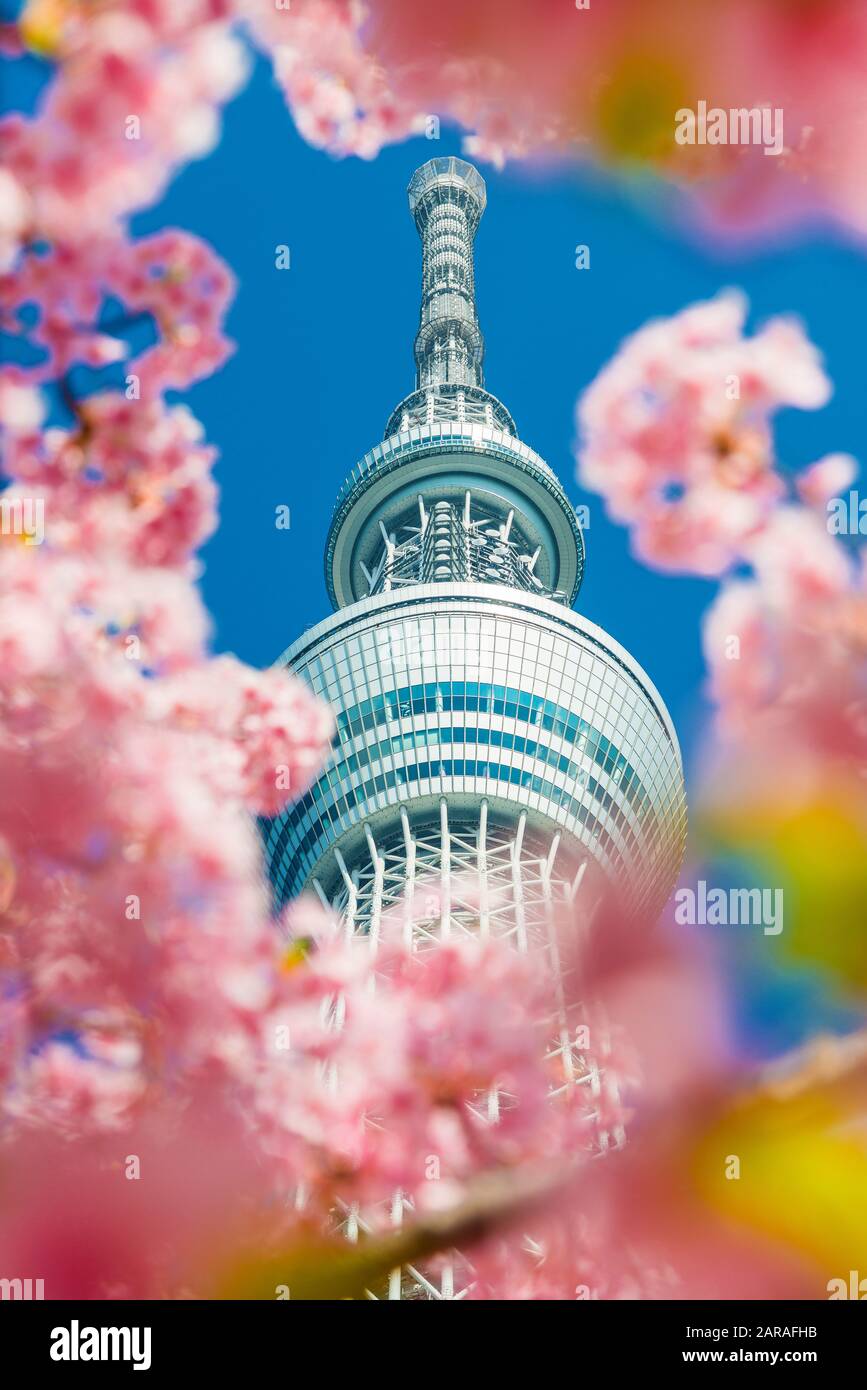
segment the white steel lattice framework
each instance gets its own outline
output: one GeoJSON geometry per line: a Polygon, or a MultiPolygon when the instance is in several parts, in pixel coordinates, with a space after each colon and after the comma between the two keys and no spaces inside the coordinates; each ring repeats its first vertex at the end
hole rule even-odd
{"type": "MultiPolygon", "coordinates": [[[[648,677],[619,644],[570,608],[580,588],[585,548],[575,513],[551,468],[520,440],[510,413],[483,386],[483,343],[476,312],[472,249],[486,194],[479,172],[462,160],[444,157],[423,165],[410,182],[408,198],[423,247],[423,295],[415,346],[416,386],[388,420],[384,439],[351,472],[337,499],[326,546],[326,581],[336,612],[293,644],[281,659],[335,707],[338,729],[329,765],[307,794],[264,828],[269,871],[278,904],[307,888],[341,913],[349,929],[375,944],[386,910],[401,913],[414,948],[456,931],[487,932],[511,940],[519,950],[544,949],[558,972],[552,921],[559,905],[574,901],[584,922],[595,907],[600,877],[615,878],[636,910],[658,912],[674,884],[683,852],[686,818],[682,765],[671,718],[648,677]]],[[[394,1271],[388,1297],[461,1298],[471,1273],[457,1256],[431,1271],[394,1271]]],[[[574,1022],[561,1009],[551,1046],[567,1083],[599,1088],[600,1076],[574,1046],[574,1022]]],[[[354,1209],[345,1214],[346,1233],[356,1239],[366,1218],[354,1209]]],[[[480,1102],[492,1123],[505,1095],[480,1102]]],[[[398,1193],[389,1216],[399,1223],[405,1206],[398,1193]]]]}

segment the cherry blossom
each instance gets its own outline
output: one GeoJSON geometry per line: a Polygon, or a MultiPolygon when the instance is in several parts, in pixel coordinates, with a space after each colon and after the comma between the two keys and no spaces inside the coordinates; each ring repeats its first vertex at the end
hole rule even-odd
{"type": "Polygon", "coordinates": [[[786,222],[828,212],[863,235],[867,227],[867,209],[858,172],[863,156],[860,77],[867,45],[867,19],[858,0],[833,0],[820,6],[783,6],[775,0],[741,0],[707,11],[673,0],[648,8],[638,0],[611,0],[603,7],[553,6],[542,24],[534,0],[478,0],[470,26],[462,0],[441,0],[435,9],[390,0],[299,0],[284,11],[243,0],[238,7],[272,57],[298,128],[306,139],[335,153],[371,157],[385,144],[429,128],[430,118],[455,121],[466,130],[466,153],[501,165],[508,159],[577,157],[629,175],[636,167],[649,169],[682,191],[682,208],[717,234],[771,232],[786,222]],[[772,159],[756,144],[681,145],[675,140],[676,112],[694,105],[700,92],[714,108],[783,111],[782,147],[772,159]]]}
{"type": "Polygon", "coordinates": [[[739,754],[731,769],[743,792],[760,774],[770,778],[778,795],[786,788],[799,801],[807,791],[825,788],[829,777],[849,782],[860,798],[862,770],[867,764],[867,724],[864,717],[867,592],[864,569],[828,531],[825,518],[799,506],[781,508],[747,549],[746,557],[753,567],[753,576],[726,584],[705,617],[704,647],[710,673],[711,691],[719,710],[719,727],[731,763],[731,739],[739,754]]]}
{"type": "Polygon", "coordinates": [[[803,471],[796,480],[798,494],[805,503],[826,512],[828,501],[836,495],[844,493],[856,479],[858,471],[857,461],[849,455],[837,453],[822,458],[803,471]]]}
{"type": "Polygon", "coordinates": [[[602,9],[559,6],[540,23],[534,0],[480,0],[472,27],[466,24],[463,0],[440,0],[435,11],[394,0],[295,0],[291,6],[264,5],[255,0],[194,0],[182,6],[115,0],[92,10],[67,0],[29,0],[17,31],[6,25],[6,48],[32,50],[58,62],[57,75],[33,118],[8,117],[0,126],[5,172],[0,194],[0,254],[7,263],[28,236],[91,238],[160,195],[177,166],[210,150],[219,134],[219,112],[244,83],[248,69],[245,33],[266,50],[303,138],[336,154],[373,158],[384,145],[431,129],[431,121],[455,121],[464,128],[467,154],[501,164],[510,159],[579,157],[628,174],[639,165],[682,190],[682,205],[715,232],[767,232],[786,222],[827,212],[863,235],[867,222],[860,170],[862,158],[861,82],[867,27],[860,0],[832,0],[821,6],[784,6],[776,0],[737,0],[706,15],[677,0],[655,5],[652,18],[639,0],[612,0],[602,9]],[[761,144],[680,145],[675,141],[676,115],[699,91],[718,109],[781,110],[785,118],[781,150],[770,159],[761,144]]]}
{"type": "Polygon", "coordinates": [[[786,483],[776,468],[769,419],[784,404],[812,410],[825,403],[831,390],[817,352],[795,321],[774,319],[751,338],[743,334],[747,305],[742,296],[730,291],[704,304],[694,305],[671,318],[651,323],[635,333],[585,392],[579,405],[579,478],[585,486],[602,494],[612,518],[630,526],[637,556],[656,567],[715,575],[731,568],[786,494],[786,483]]]}
{"type": "Polygon", "coordinates": [[[232,7],[221,0],[201,0],[175,7],[162,3],[107,3],[94,9],[76,4],[31,0],[19,22],[24,45],[58,62],[57,73],[33,119],[11,115],[0,122],[0,146],[10,180],[6,206],[27,197],[27,209],[14,215],[15,227],[27,238],[86,240],[110,230],[128,212],[155,200],[163,191],[172,171],[185,161],[208,152],[219,133],[218,111],[243,83],[247,66],[243,46],[229,31],[232,7]]]}

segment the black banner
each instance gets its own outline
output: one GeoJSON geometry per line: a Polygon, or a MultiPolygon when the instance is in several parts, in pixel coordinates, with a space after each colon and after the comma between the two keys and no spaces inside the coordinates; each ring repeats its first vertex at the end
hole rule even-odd
{"type": "MultiPolygon", "coordinates": [[[[0,1299],[0,1329],[5,1361],[61,1381],[69,1377],[128,1374],[157,1377],[186,1371],[232,1375],[271,1365],[283,1367],[287,1378],[310,1374],[312,1357],[322,1356],[331,1379],[342,1346],[351,1371],[366,1375],[386,1356],[410,1373],[416,1360],[428,1374],[437,1354],[453,1361],[457,1347],[452,1338],[457,1326],[462,1331],[460,1366],[463,1375],[472,1323],[453,1323],[449,1314],[428,1312],[431,1322],[408,1325],[403,1319],[420,1315],[394,1309],[383,1324],[369,1305],[359,1326],[345,1304],[328,1310],[325,1340],[319,1334],[318,1315],[309,1302],[138,1302],[66,1303],[0,1299]],[[357,1340],[397,1336],[411,1326],[413,1341],[378,1343],[357,1340]],[[340,1329],[346,1316],[355,1330],[352,1342],[341,1340],[340,1329]],[[417,1341],[421,1325],[426,1341],[417,1341]]],[[[601,1355],[613,1372],[665,1373],[676,1367],[730,1366],[807,1367],[824,1373],[855,1364],[864,1340],[864,1316],[840,1299],[818,1303],[762,1303],[594,1302],[530,1311],[512,1304],[500,1346],[514,1345],[516,1319],[528,1318],[521,1341],[522,1357],[534,1351],[524,1337],[545,1334],[556,1324],[577,1377],[584,1352],[597,1364],[601,1355]]],[[[497,1335],[487,1318],[497,1322],[504,1311],[501,1306],[476,1309],[483,1322],[475,1326],[479,1356],[496,1356],[497,1335]]],[[[547,1358],[541,1343],[536,1352],[543,1367],[547,1358]]]]}

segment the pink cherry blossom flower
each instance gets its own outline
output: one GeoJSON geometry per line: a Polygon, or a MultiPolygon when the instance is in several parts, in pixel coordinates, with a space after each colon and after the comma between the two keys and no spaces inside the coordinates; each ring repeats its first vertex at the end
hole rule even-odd
{"type": "Polygon", "coordinates": [[[797,487],[799,495],[806,504],[818,507],[824,512],[829,499],[846,491],[855,480],[858,470],[857,462],[850,455],[839,453],[828,455],[814,463],[800,474],[797,480],[797,487]]]}
{"type": "Polygon", "coordinates": [[[602,494],[611,516],[630,526],[637,555],[656,567],[713,575],[727,571],[762,528],[787,489],[775,466],[770,428],[771,413],[785,404],[814,409],[826,401],[830,388],[816,351],[795,323],[781,319],[772,321],[750,339],[742,334],[747,305],[740,295],[729,293],[638,330],[585,392],[579,405],[579,477],[585,486],[602,494]]]}
{"type": "Polygon", "coordinates": [[[867,45],[867,21],[858,0],[830,0],[821,6],[785,6],[774,0],[737,0],[706,13],[676,0],[661,0],[650,13],[641,0],[610,0],[599,12],[561,5],[540,24],[534,0],[478,0],[469,26],[463,0],[441,0],[435,10],[389,0],[307,0],[280,11],[239,0],[238,12],[246,17],[258,42],[269,51],[298,128],[311,143],[341,155],[373,156],[384,144],[424,129],[432,114],[464,126],[466,153],[501,165],[508,159],[576,156],[615,169],[648,168],[682,189],[681,205],[691,217],[717,234],[764,233],[823,209],[863,235],[867,225],[863,187],[857,173],[863,152],[860,77],[867,45]],[[785,120],[769,159],[763,143],[685,144],[675,140],[676,112],[695,104],[695,93],[705,93],[710,108],[782,111],[785,120]]]}

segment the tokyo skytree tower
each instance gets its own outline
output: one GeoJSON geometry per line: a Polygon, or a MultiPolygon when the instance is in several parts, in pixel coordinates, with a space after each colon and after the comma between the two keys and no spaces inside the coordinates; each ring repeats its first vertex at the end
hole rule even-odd
{"type": "Polygon", "coordinates": [[[353,468],[339,494],[327,538],[324,573],[335,612],[296,641],[280,658],[333,706],[339,726],[329,764],[309,792],[265,827],[267,864],[278,904],[308,889],[344,916],[348,929],[376,940],[385,912],[402,902],[406,934],[418,943],[462,930],[511,937],[518,949],[547,942],[556,906],[574,901],[585,917],[592,911],[601,875],[615,878],[636,910],[656,915],[677,879],[685,835],[686,811],[680,751],[668,711],[647,676],[621,645],[571,609],[582,580],[585,547],[575,513],[555,473],[519,436],[510,412],[483,386],[483,342],[475,304],[473,242],[486,202],[485,184],[472,164],[449,157],[432,159],[414,173],[407,194],[423,250],[422,303],[415,344],[416,388],[392,411],[380,442],[353,468]]]}

